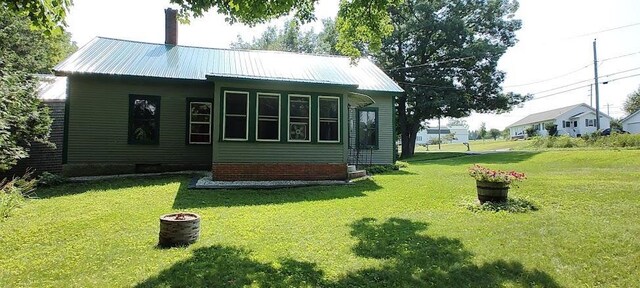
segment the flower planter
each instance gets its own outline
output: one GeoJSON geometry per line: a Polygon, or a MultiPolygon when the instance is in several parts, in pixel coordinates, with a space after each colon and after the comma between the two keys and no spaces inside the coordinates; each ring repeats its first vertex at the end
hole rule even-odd
{"type": "Polygon", "coordinates": [[[200,216],[193,213],[174,213],[172,214],[167,214],[160,217],[159,246],[164,247],[186,246],[196,242],[199,237],[200,227],[200,216]]]}
{"type": "Polygon", "coordinates": [[[507,201],[508,192],[510,187],[507,183],[496,182],[476,181],[477,190],[478,198],[481,204],[488,201],[495,203],[503,203],[507,201]]]}

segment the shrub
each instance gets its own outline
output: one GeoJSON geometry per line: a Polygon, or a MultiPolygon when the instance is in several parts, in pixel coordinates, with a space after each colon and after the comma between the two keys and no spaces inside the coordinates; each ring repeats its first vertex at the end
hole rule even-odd
{"type": "Polygon", "coordinates": [[[525,129],[525,133],[527,134],[527,138],[530,138],[538,135],[537,132],[537,130],[533,127],[529,127],[525,129]]]}
{"type": "Polygon", "coordinates": [[[59,185],[64,183],[68,180],[67,179],[59,175],[50,173],[48,172],[43,172],[38,178],[38,185],[47,187],[48,186],[54,186],[59,185]]]}
{"type": "Polygon", "coordinates": [[[469,210],[473,212],[480,212],[484,211],[495,212],[520,213],[525,213],[531,211],[536,211],[540,209],[532,202],[526,199],[516,198],[509,197],[506,203],[500,203],[486,202],[482,204],[476,203],[467,204],[466,207],[469,210]]]}
{"type": "Polygon", "coordinates": [[[557,136],[558,131],[557,126],[556,124],[552,123],[546,123],[544,127],[547,131],[549,136],[557,136]]]}
{"type": "Polygon", "coordinates": [[[13,210],[21,206],[27,198],[35,197],[34,191],[37,181],[31,178],[31,173],[27,172],[23,177],[15,177],[10,180],[5,179],[0,182],[0,219],[3,219],[9,216],[13,210]]]}
{"type": "Polygon", "coordinates": [[[398,170],[402,167],[406,167],[407,163],[399,161],[395,163],[397,164],[377,165],[373,165],[365,168],[368,174],[380,174],[393,171],[397,171],[398,170]]]}

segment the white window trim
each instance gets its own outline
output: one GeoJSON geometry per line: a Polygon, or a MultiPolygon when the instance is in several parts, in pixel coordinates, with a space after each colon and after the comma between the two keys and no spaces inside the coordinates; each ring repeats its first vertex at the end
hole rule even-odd
{"type": "MultiPolygon", "coordinates": [[[[249,92],[243,91],[224,91],[223,98],[223,119],[222,124],[223,140],[228,141],[248,141],[249,115],[249,92]],[[246,97],[246,114],[244,115],[246,118],[245,125],[246,123],[245,134],[245,138],[226,138],[226,119],[227,115],[226,110],[226,105],[227,93],[244,94],[246,97]]],[[[241,116],[233,114],[229,116],[241,116]]]]}
{"type": "Polygon", "coordinates": [[[334,96],[318,96],[318,101],[317,105],[318,109],[317,118],[317,142],[320,143],[340,143],[341,135],[341,124],[340,120],[341,104],[340,97],[334,96]],[[323,99],[337,99],[338,103],[338,115],[337,119],[338,125],[338,136],[337,140],[321,140],[320,137],[320,100],[323,99]]]}
{"type": "Polygon", "coordinates": [[[310,95],[294,94],[289,94],[287,106],[288,107],[287,128],[287,138],[288,142],[306,143],[310,143],[311,141],[312,123],[311,119],[312,115],[312,106],[311,97],[310,95]],[[290,129],[290,125],[291,111],[290,107],[292,97],[308,98],[309,108],[308,122],[309,136],[309,140],[293,140],[289,137],[291,136],[290,129]]]}
{"type": "Polygon", "coordinates": [[[281,110],[281,98],[282,100],[281,94],[275,93],[268,93],[258,92],[256,99],[256,129],[255,133],[257,142],[280,142],[281,136],[281,110]],[[259,136],[258,130],[260,118],[259,110],[260,100],[260,96],[270,96],[274,97],[274,96],[278,98],[278,114],[277,119],[278,135],[277,139],[260,139],[259,136]]]}
{"type": "MultiPolygon", "coordinates": [[[[191,144],[204,144],[202,145],[211,144],[212,142],[212,124],[213,104],[210,102],[194,101],[190,101],[189,104],[189,132],[188,143],[191,144]],[[193,104],[204,104],[209,106],[209,122],[192,121],[191,105],[193,104]],[[192,124],[207,124],[209,125],[209,129],[208,134],[202,133],[192,133],[191,128],[192,130],[192,124]],[[191,135],[209,135],[209,141],[207,142],[192,142],[191,139],[191,135]]],[[[200,115],[204,115],[206,114],[202,114],[200,115]]]]}

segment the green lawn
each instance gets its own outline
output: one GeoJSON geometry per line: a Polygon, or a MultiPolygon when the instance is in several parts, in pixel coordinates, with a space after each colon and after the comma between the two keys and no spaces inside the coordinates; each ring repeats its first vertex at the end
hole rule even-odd
{"type": "MultiPolygon", "coordinates": [[[[471,151],[480,151],[503,150],[507,149],[514,150],[520,150],[531,149],[529,142],[531,141],[519,140],[517,141],[500,139],[496,140],[473,140],[469,142],[471,151]]],[[[429,151],[445,151],[462,152],[467,151],[467,147],[461,143],[451,143],[447,144],[441,144],[440,150],[437,145],[429,145],[428,147],[429,151]]],[[[423,152],[427,151],[427,148],[423,146],[416,146],[416,152],[423,152]]]]}
{"type": "Polygon", "coordinates": [[[90,287],[133,286],[232,287],[236,286],[423,287],[567,286],[571,287],[600,286],[640,287],[640,160],[640,150],[605,151],[585,151],[514,152],[503,154],[475,155],[421,153],[411,160],[407,168],[349,186],[302,188],[265,191],[194,191],[185,189],[190,179],[183,177],[119,180],[106,182],[68,185],[38,192],[42,199],[31,201],[0,224],[0,287],[90,287]],[[518,214],[468,211],[465,205],[475,199],[474,181],[467,175],[467,168],[475,162],[502,169],[514,169],[527,173],[528,179],[510,192],[513,197],[525,198],[538,206],[538,211],[518,214]],[[202,214],[202,234],[199,242],[187,248],[156,249],[159,215],[180,209],[202,214]]]}

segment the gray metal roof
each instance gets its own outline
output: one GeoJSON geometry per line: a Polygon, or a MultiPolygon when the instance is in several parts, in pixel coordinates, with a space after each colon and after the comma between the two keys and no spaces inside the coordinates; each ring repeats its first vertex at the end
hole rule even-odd
{"type": "Polygon", "coordinates": [[[524,125],[529,124],[542,122],[546,121],[553,120],[565,113],[579,106],[586,105],[582,103],[578,104],[560,108],[542,112],[531,114],[516,122],[506,127],[511,127],[524,125]]]}
{"type": "Polygon", "coordinates": [[[41,74],[37,75],[39,81],[38,90],[38,97],[45,102],[50,101],[61,101],[66,99],[67,93],[67,77],[58,77],[51,75],[41,74]]]}
{"type": "Polygon", "coordinates": [[[326,56],[271,51],[249,50],[238,50],[157,44],[97,37],[54,68],[56,75],[93,74],[139,76],[178,79],[205,80],[209,77],[248,79],[255,79],[352,86],[365,91],[404,92],[399,86],[367,58],[360,59],[356,65],[351,65],[348,57],[326,56]]]}

